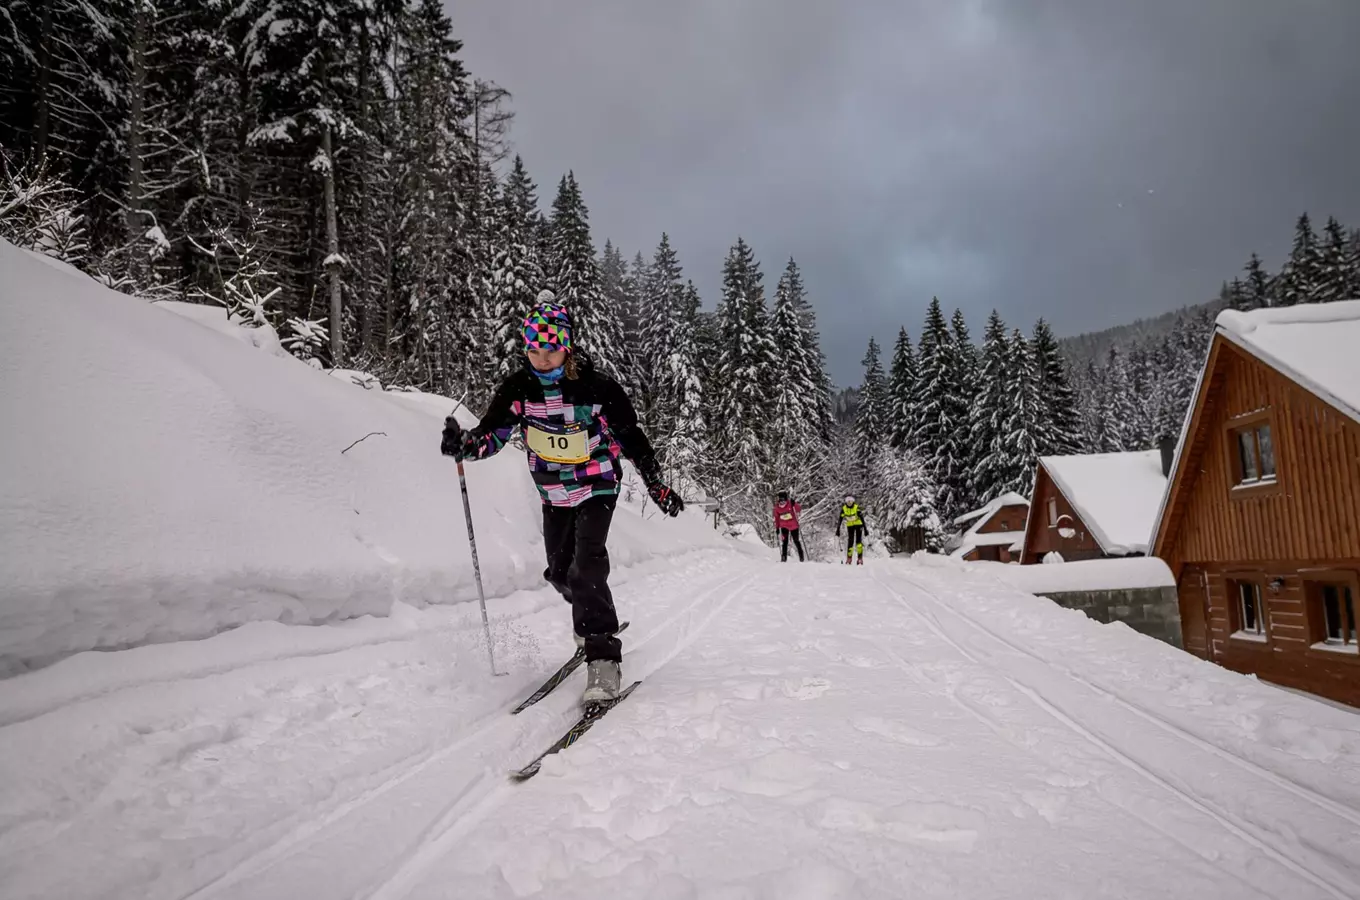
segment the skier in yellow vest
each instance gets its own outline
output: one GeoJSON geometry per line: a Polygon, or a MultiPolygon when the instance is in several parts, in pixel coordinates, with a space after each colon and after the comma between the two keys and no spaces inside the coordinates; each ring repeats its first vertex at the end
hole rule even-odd
{"type": "Polygon", "coordinates": [[[863,541],[866,531],[863,514],[854,496],[846,495],[836,526],[836,533],[839,537],[842,524],[846,527],[847,535],[847,546],[845,564],[849,564],[857,552],[857,564],[863,565],[863,541]]]}

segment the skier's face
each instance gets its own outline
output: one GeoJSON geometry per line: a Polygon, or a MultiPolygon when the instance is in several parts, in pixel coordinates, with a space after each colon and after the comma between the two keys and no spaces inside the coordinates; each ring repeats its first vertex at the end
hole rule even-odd
{"type": "Polygon", "coordinates": [[[552,350],[537,348],[531,348],[526,351],[530,362],[534,369],[543,372],[549,372],[565,364],[567,350],[552,350]]]}

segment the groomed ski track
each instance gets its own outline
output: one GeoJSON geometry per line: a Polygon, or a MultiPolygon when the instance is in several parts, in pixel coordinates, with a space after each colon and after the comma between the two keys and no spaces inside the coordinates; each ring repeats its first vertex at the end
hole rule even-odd
{"type": "Polygon", "coordinates": [[[442,630],[350,640],[327,651],[150,669],[97,695],[43,700],[0,727],[0,738],[40,739],[64,717],[97,713],[119,737],[120,770],[56,821],[0,827],[0,877],[14,897],[419,900],[456,897],[843,898],[1269,898],[1273,900],[1360,898],[1360,809],[1349,781],[1313,780],[1278,765],[1281,758],[1216,736],[1121,684],[1118,666],[1095,670],[1065,645],[986,612],[1025,599],[985,578],[950,567],[875,560],[862,567],[766,562],[716,550],[617,574],[620,614],[632,621],[625,644],[624,680],[644,679],[638,691],[527,783],[512,784],[505,773],[535,756],[576,717],[581,674],[517,717],[507,711],[571,652],[568,609],[557,598],[493,604],[504,678],[490,678],[472,619],[459,610],[442,630]],[[226,692],[245,698],[217,708],[202,701],[226,692]],[[278,761],[279,774],[259,769],[261,759],[278,761]]]}
{"type": "MultiPolygon", "coordinates": [[[[369,877],[373,886],[357,890],[353,897],[394,897],[409,876],[457,841],[477,820],[524,788],[507,782],[507,772],[517,761],[526,762],[578,717],[582,668],[545,698],[515,717],[499,707],[478,720],[454,743],[405,765],[374,787],[316,819],[302,822],[283,838],[259,850],[184,899],[197,900],[221,896],[264,897],[298,897],[291,886],[282,890],[273,870],[284,860],[304,856],[307,844],[326,843],[330,830],[345,830],[348,820],[370,820],[379,804],[393,809],[378,815],[385,823],[384,841],[391,847],[408,841],[407,848],[369,877]],[[483,767],[468,778],[466,758],[475,755],[483,767]],[[398,827],[403,837],[395,839],[388,827],[398,827]],[[461,780],[450,796],[439,796],[461,780]],[[432,817],[430,801],[436,801],[432,817]]],[[[663,665],[701,636],[703,630],[755,576],[745,572],[734,574],[719,569],[698,582],[688,602],[657,623],[653,614],[642,627],[631,627],[625,650],[625,670],[633,680],[663,665]]],[[[570,622],[569,608],[559,600],[550,610],[570,622]]],[[[521,693],[530,692],[544,674],[538,672],[521,693]]],[[[373,859],[365,859],[362,867],[373,868],[373,859]]]]}

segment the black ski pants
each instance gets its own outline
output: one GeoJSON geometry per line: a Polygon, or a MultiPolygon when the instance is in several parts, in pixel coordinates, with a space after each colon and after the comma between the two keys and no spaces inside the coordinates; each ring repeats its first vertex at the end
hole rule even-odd
{"type": "Polygon", "coordinates": [[[780,528],[781,540],[781,561],[787,561],[789,542],[791,537],[798,554],[799,561],[805,561],[805,555],[801,542],[799,529],[786,529],[780,528]]]}
{"type": "Polygon", "coordinates": [[[861,558],[863,554],[863,525],[852,525],[847,527],[847,558],[849,558],[857,552],[861,558]]]}
{"type": "Polygon", "coordinates": [[[544,539],[548,566],[544,576],[572,603],[574,632],[585,638],[586,661],[599,659],[621,661],[621,642],[614,635],[619,625],[610,590],[607,583],[610,568],[606,542],[617,500],[616,495],[598,495],[574,507],[543,506],[544,539]]]}

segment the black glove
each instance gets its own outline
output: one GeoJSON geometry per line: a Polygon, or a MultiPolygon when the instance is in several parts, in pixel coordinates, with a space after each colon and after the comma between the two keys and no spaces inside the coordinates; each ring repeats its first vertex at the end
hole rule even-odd
{"type": "Polygon", "coordinates": [[[470,433],[464,432],[454,416],[450,415],[446,418],[441,441],[441,454],[460,460],[476,456],[475,439],[470,433]]]}
{"type": "Polygon", "coordinates": [[[681,497],[663,483],[659,481],[653,481],[648,488],[649,495],[663,513],[674,518],[684,508],[684,502],[681,497]]]}

